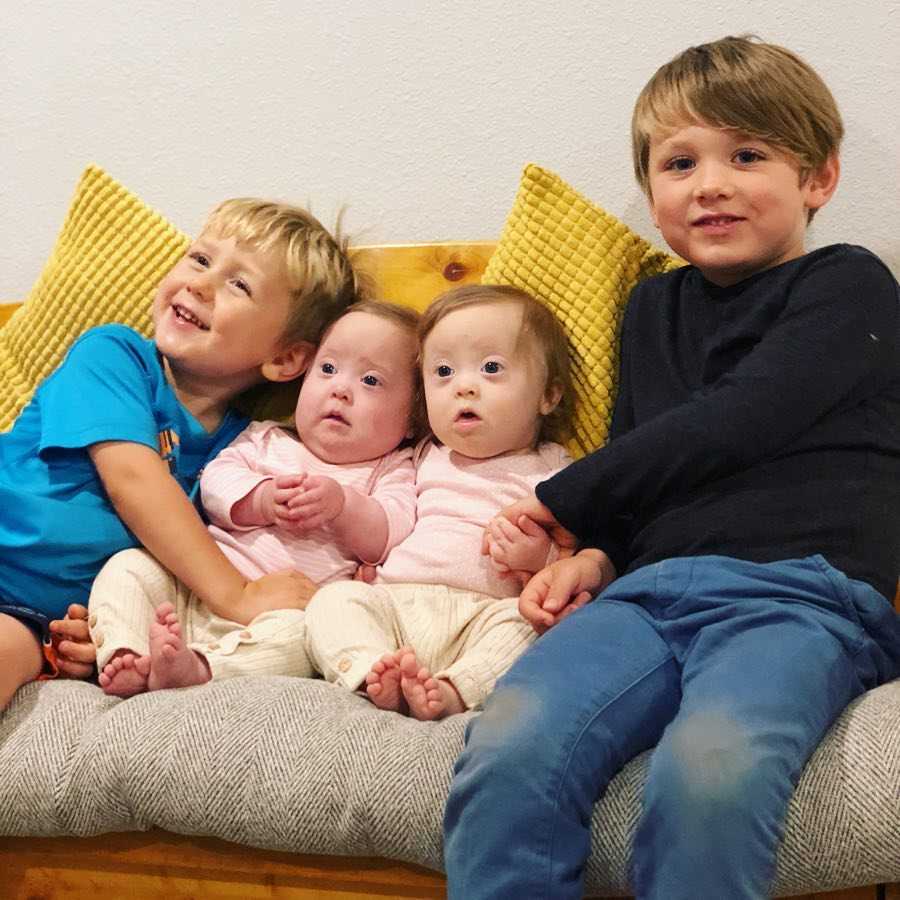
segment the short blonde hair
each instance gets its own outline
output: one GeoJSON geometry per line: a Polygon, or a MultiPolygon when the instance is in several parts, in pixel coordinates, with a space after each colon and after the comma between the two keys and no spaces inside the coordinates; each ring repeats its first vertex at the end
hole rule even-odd
{"type": "Polygon", "coordinates": [[[521,337],[533,343],[542,357],[547,372],[544,392],[554,387],[561,391],[560,399],[554,410],[542,418],[538,434],[538,441],[563,441],[570,435],[574,413],[574,399],[567,336],[561,324],[552,311],[530,294],[516,287],[505,285],[483,285],[473,284],[454,288],[437,297],[428,307],[420,320],[419,331],[420,348],[424,346],[427,336],[444,317],[455,310],[482,303],[499,302],[518,304],[522,310],[521,337]]]}
{"type": "Polygon", "coordinates": [[[368,295],[368,286],[354,268],[349,258],[346,238],[341,235],[339,220],[333,235],[309,212],[299,207],[253,198],[237,198],[224,201],[212,209],[203,229],[281,256],[291,295],[292,304],[282,343],[287,346],[301,342],[318,343],[325,329],[352,304],[368,295]]]}
{"type": "MultiPolygon", "coordinates": [[[[390,322],[406,332],[414,339],[418,350],[419,342],[418,333],[421,317],[417,310],[384,300],[364,299],[350,306],[332,325],[345,315],[355,312],[361,312],[377,316],[390,322]]],[[[414,389],[409,427],[412,441],[417,441],[428,433],[427,418],[425,411],[424,394],[422,383],[421,366],[417,364],[413,373],[414,389]]]]}
{"type": "Polygon", "coordinates": [[[651,136],[655,130],[692,121],[745,132],[789,152],[798,162],[801,179],[822,167],[839,149],[844,129],[836,101],[820,76],[802,59],[782,46],[765,43],[752,36],[739,36],[691,47],[657,70],[637,98],[632,119],[632,149],[635,175],[644,192],[650,197],[649,158],[651,136]]]}

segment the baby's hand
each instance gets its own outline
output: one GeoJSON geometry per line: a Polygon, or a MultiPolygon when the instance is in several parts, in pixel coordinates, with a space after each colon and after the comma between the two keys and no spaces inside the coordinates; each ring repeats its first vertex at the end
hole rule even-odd
{"type": "Polygon", "coordinates": [[[83,679],[93,675],[96,659],[96,649],[91,640],[88,624],[88,610],[80,604],[73,604],[68,607],[65,619],[52,621],[49,626],[57,651],[57,661],[60,677],[83,679]]]}
{"type": "Polygon", "coordinates": [[[292,570],[282,570],[264,576],[247,584],[244,589],[241,602],[242,610],[245,614],[248,622],[263,612],[280,609],[305,609],[318,587],[312,580],[302,573],[292,570]]]}
{"type": "Polygon", "coordinates": [[[608,557],[600,550],[588,548],[573,556],[558,560],[535,575],[524,588],[519,599],[519,612],[532,626],[538,634],[542,634],[561,620],[586,604],[615,578],[615,569],[608,557]]]}
{"type": "Polygon", "coordinates": [[[303,475],[278,478],[277,482],[290,480],[293,484],[283,489],[276,483],[275,504],[276,524],[295,533],[306,533],[332,521],[344,510],[345,496],[343,487],[333,479],[325,476],[313,476],[303,475]]]}
{"type": "Polygon", "coordinates": [[[517,572],[536,573],[546,565],[552,541],[546,531],[527,516],[520,515],[515,525],[503,516],[497,516],[490,520],[486,528],[482,551],[489,556],[495,569],[502,574],[517,572]]]}

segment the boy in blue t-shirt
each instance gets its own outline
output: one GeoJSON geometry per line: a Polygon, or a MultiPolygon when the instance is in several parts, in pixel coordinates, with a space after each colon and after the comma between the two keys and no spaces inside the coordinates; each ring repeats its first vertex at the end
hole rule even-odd
{"type": "Polygon", "coordinates": [[[891,607],[900,562],[900,291],[890,271],[870,252],[843,244],[805,252],[806,223],[836,190],[842,125],[833,97],[811,67],[783,48],[743,38],[727,38],[687,50],[657,72],[637,100],[633,121],[634,167],[664,239],[691,265],[641,283],[631,295],[622,328],[620,385],[608,444],[537,487],[537,497],[503,511],[514,522],[524,513],[549,528],[560,544],[585,548],[535,575],[520,597],[520,612],[542,636],[498,684],[481,717],[473,721],[452,785],[445,820],[449,896],[469,899],[582,897],[593,805],[625,762],[653,747],[633,848],[631,882],[638,899],[759,898],[769,894],[788,801],[807,760],[838,714],[860,693],[900,675],[900,619],[891,607]]]}
{"type": "Polygon", "coordinates": [[[221,616],[244,623],[268,609],[302,606],[308,598],[308,584],[296,573],[278,573],[248,584],[213,542],[192,501],[202,466],[243,429],[247,420],[229,407],[234,397],[261,381],[288,381],[302,374],[326,325],[357,299],[357,280],[342,243],[303,209],[259,200],[227,200],[214,209],[198,238],[162,281],[153,300],[154,340],[147,340],[126,326],[106,325],[92,329],[75,342],[62,364],[41,384],[8,433],[0,434],[0,631],[0,710],[4,709],[18,688],[54,665],[50,621],[61,619],[71,603],[75,619],[54,623],[53,632],[74,639],[60,644],[68,673],[87,674],[94,647],[76,642],[87,637],[83,614],[93,578],[113,552],[142,545],[221,616]]]}

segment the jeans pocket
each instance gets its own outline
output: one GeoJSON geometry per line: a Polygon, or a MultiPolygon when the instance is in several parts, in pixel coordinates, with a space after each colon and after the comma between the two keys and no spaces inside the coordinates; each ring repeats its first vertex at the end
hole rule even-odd
{"type": "Polygon", "coordinates": [[[868,637],[867,629],[853,598],[852,582],[846,574],[829,563],[825,557],[820,554],[809,557],[825,578],[830,586],[832,598],[838,603],[843,612],[843,617],[856,628],[857,634],[855,643],[857,651],[868,637]]]}

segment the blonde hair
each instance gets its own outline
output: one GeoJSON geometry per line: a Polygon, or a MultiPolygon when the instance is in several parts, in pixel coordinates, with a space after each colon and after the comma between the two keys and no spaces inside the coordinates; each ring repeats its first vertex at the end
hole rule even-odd
{"type": "MultiPolygon", "coordinates": [[[[346,315],[355,312],[361,312],[377,316],[390,322],[409,334],[415,340],[417,351],[419,346],[418,332],[421,316],[417,311],[409,307],[383,300],[365,299],[351,305],[332,324],[329,328],[346,315]]],[[[424,394],[422,383],[421,365],[415,364],[413,378],[414,387],[409,425],[411,441],[417,441],[428,433],[427,418],[425,411],[424,394]]]]}
{"type": "Polygon", "coordinates": [[[203,230],[250,245],[261,251],[280,255],[290,290],[292,304],[282,340],[285,347],[301,342],[318,343],[325,329],[352,304],[368,295],[368,286],[354,268],[348,255],[347,239],[341,235],[339,219],[333,236],[309,211],[291,205],[252,198],[237,198],[224,201],[212,209],[203,230]]]}
{"type": "Polygon", "coordinates": [[[844,129],[834,97],[819,75],[800,57],[783,47],[766,43],[753,36],[739,36],[691,47],[657,70],[637,98],[632,119],[632,150],[635,175],[644,192],[650,197],[649,158],[651,136],[656,129],[692,122],[742,131],[783,149],[797,160],[802,181],[839,151],[844,129]]]}
{"type": "Polygon", "coordinates": [[[522,322],[519,340],[526,339],[532,342],[541,354],[546,368],[545,392],[552,387],[558,388],[561,394],[559,402],[550,413],[542,417],[538,433],[538,441],[563,441],[569,436],[574,413],[574,399],[567,338],[563,327],[552,311],[530,294],[516,287],[504,285],[481,285],[473,284],[454,288],[437,297],[428,307],[420,319],[419,340],[422,348],[428,335],[444,317],[455,310],[482,303],[501,302],[518,304],[522,311],[522,322]]]}

